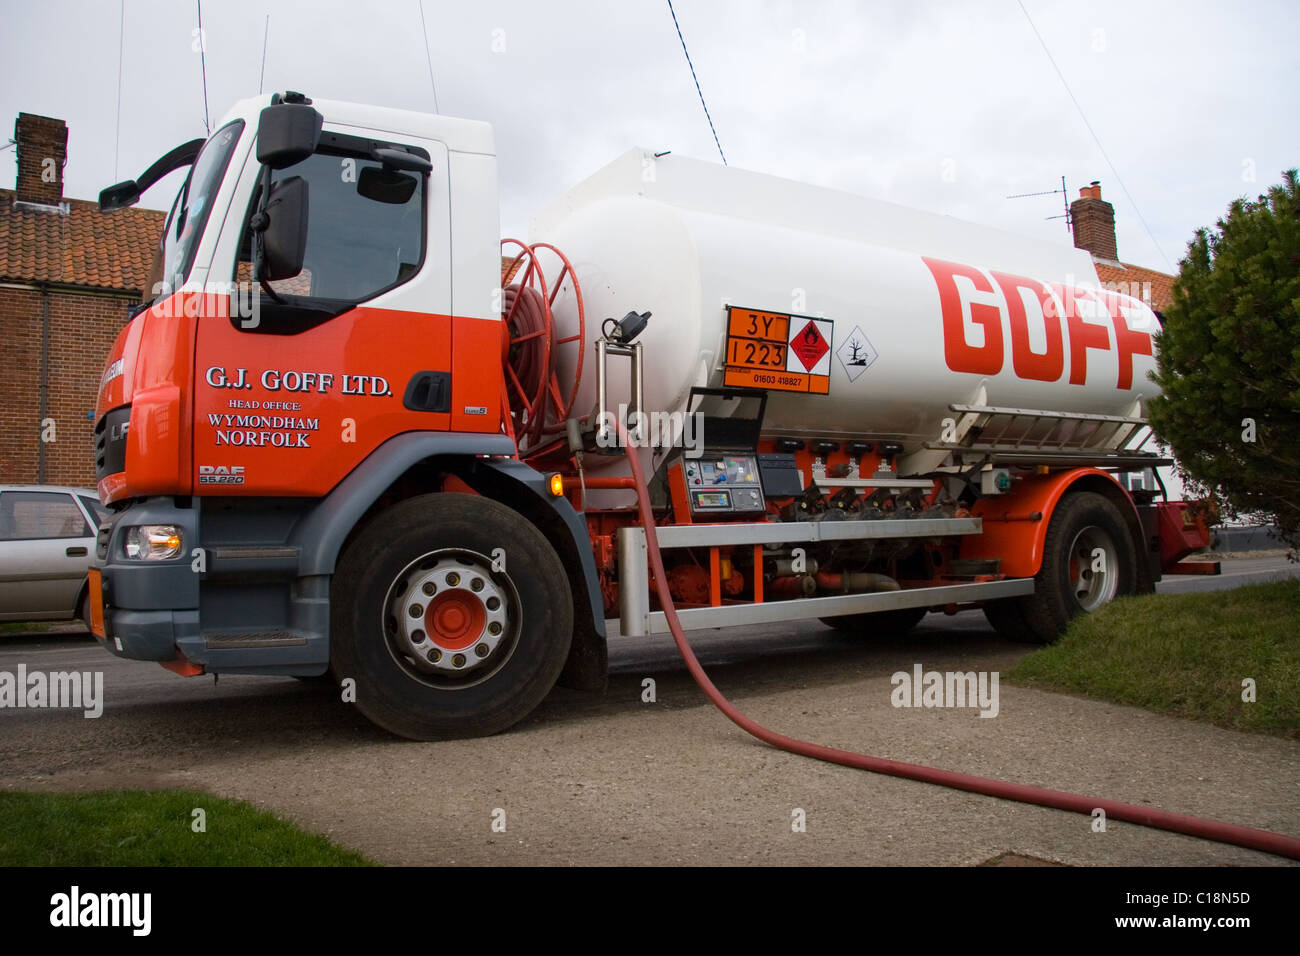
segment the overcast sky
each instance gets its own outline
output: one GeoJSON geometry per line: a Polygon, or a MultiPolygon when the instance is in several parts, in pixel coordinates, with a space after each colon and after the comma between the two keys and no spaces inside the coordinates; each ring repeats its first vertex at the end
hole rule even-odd
{"type": "MultiPolygon", "coordinates": [[[[1300,84],[1300,5],[1293,2],[1023,2],[1133,200],[1126,197],[1016,0],[977,2],[788,2],[675,0],[677,15],[729,163],[1067,243],[1060,195],[1008,200],[1008,194],[1057,189],[1064,174],[1072,200],[1094,178],[1116,210],[1120,259],[1170,272],[1196,227],[1213,223],[1235,196],[1256,194],[1300,162],[1300,129],[1294,103],[1300,84]]],[[[720,162],[665,0],[610,2],[423,2],[440,111],[492,122],[500,160],[503,234],[523,235],[530,213],[630,147],[642,146],[720,162]]],[[[66,195],[93,199],[104,185],[136,175],[170,147],[205,132],[195,3],[182,0],[124,0],[125,37],[120,36],[120,0],[3,0],[5,30],[0,35],[0,144],[20,110],[62,118],[70,124],[66,195]],[[123,45],[119,130],[119,39],[123,45]]],[[[266,17],[270,15],[264,88],[419,110],[434,110],[418,0],[375,0],[311,3],[286,0],[205,0],[208,111],[214,123],[233,101],[258,92],[266,17]]],[[[147,193],[143,205],[165,208],[178,185],[173,179],[147,193]]],[[[13,187],[14,149],[5,150],[0,185],[13,187]]]]}

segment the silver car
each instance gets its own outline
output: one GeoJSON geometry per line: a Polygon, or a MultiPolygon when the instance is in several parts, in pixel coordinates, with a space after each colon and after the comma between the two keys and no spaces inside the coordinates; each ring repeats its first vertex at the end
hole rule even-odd
{"type": "Polygon", "coordinates": [[[26,621],[80,618],[89,621],[87,574],[100,518],[106,513],[93,490],[43,485],[0,485],[0,621],[26,621]]]}

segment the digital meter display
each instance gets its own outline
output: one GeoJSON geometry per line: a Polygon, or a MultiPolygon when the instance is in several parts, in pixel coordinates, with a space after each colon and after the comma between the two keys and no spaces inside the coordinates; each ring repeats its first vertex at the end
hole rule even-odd
{"type": "Polygon", "coordinates": [[[721,491],[717,492],[701,492],[694,492],[694,502],[696,508],[731,508],[730,492],[721,491]]]}
{"type": "Polygon", "coordinates": [[[755,456],[749,455],[729,455],[718,451],[695,460],[687,460],[682,465],[685,482],[689,491],[689,508],[694,513],[707,513],[712,521],[719,517],[761,513],[765,508],[755,456]]]}

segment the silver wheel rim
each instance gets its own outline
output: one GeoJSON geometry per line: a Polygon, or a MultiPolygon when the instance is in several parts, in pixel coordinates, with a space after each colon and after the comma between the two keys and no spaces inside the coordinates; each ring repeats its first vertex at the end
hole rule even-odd
{"type": "Polygon", "coordinates": [[[481,683],[500,671],[513,654],[518,642],[520,598],[508,574],[492,570],[492,559],[477,552],[461,549],[443,549],[424,554],[404,567],[390,584],[383,603],[382,623],[387,649],[401,668],[413,679],[439,689],[464,689],[481,683]]]}
{"type": "Polygon", "coordinates": [[[1116,595],[1118,584],[1118,554],[1112,538],[1104,529],[1096,526],[1089,526],[1079,530],[1072,543],[1068,557],[1068,574],[1074,598],[1082,610],[1090,612],[1113,600],[1116,595]]]}

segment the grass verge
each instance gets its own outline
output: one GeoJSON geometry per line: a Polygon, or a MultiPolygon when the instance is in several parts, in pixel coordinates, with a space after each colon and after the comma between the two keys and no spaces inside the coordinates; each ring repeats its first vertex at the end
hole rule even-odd
{"type": "Polygon", "coordinates": [[[358,853],[336,846],[324,837],[302,831],[289,822],[244,803],[194,791],[150,790],[118,790],[81,793],[0,792],[0,866],[353,866],[374,864],[358,853]],[[195,832],[196,808],[204,811],[204,832],[195,832]]]}
{"type": "Polygon", "coordinates": [[[1233,729],[1300,739],[1300,580],[1293,579],[1209,593],[1136,596],[1117,600],[1095,613],[1077,618],[1061,641],[1026,657],[1006,676],[1014,683],[1124,704],[1233,729]],[[1256,701],[1243,701],[1243,680],[1254,680],[1256,701]]]}

